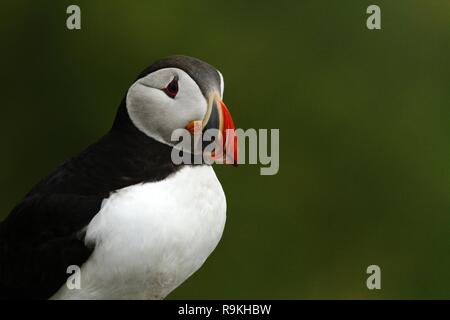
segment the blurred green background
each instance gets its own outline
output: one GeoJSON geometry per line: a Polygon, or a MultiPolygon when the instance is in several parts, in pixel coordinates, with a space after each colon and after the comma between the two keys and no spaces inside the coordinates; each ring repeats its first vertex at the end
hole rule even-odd
{"type": "Polygon", "coordinates": [[[369,31],[366,27],[366,9],[373,1],[275,1],[271,2],[215,1],[32,1],[10,0],[2,3],[0,14],[1,119],[0,134],[0,218],[4,218],[29,189],[53,168],[97,139],[109,129],[121,98],[140,71],[156,59],[173,54],[192,55],[215,65],[225,76],[225,99],[238,128],[280,128],[280,172],[274,176],[259,176],[259,165],[243,165],[237,168],[215,166],[227,196],[228,208],[225,233],[217,249],[200,270],[168,297],[175,299],[244,299],[309,299],[450,298],[450,2],[445,0],[376,1],[382,11],[382,31],[369,31]],[[82,8],[82,28],[79,32],[66,30],[66,7],[74,2],[82,8]],[[366,267],[372,264],[380,265],[382,273],[382,290],[369,291],[366,287],[366,267]]]}

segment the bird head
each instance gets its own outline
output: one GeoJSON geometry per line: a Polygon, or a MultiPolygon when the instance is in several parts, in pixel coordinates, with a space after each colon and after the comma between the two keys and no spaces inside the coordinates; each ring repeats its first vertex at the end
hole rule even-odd
{"type": "Polygon", "coordinates": [[[187,129],[193,134],[197,132],[204,132],[209,129],[216,129],[220,133],[219,138],[223,153],[212,155],[221,158],[227,163],[237,164],[237,140],[234,123],[227,107],[223,101],[224,80],[222,74],[215,68],[207,63],[192,57],[182,56],[172,56],[157,61],[142,72],[128,90],[126,97],[126,110],[133,125],[148,136],[162,143],[175,145],[171,138],[173,132],[178,129],[187,129]]]}

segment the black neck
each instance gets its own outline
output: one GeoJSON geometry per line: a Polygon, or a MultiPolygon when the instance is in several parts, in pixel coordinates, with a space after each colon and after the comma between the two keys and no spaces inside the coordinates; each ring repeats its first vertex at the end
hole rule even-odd
{"type": "Polygon", "coordinates": [[[32,191],[89,194],[107,194],[112,191],[132,185],[145,182],[158,181],[163,179],[180,169],[182,166],[173,164],[171,157],[172,147],[152,139],[136,128],[132,123],[126,110],[125,101],[122,101],[114,123],[110,131],[97,142],[90,146],[78,155],[67,161],[39,184],[32,191]]]}

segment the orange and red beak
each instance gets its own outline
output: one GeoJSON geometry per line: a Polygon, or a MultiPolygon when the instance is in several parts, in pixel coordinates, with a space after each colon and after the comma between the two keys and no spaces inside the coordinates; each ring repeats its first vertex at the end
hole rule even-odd
{"type": "Polygon", "coordinates": [[[229,111],[227,107],[224,102],[220,99],[218,102],[220,106],[222,123],[221,127],[222,137],[225,137],[222,142],[222,146],[225,153],[225,163],[230,164],[237,165],[238,155],[238,150],[237,137],[233,120],[229,111]]]}
{"type": "Polygon", "coordinates": [[[222,150],[215,150],[213,154],[210,155],[212,159],[219,163],[221,163],[237,165],[238,161],[238,146],[237,137],[234,124],[230,112],[218,93],[216,91],[209,100],[207,113],[204,119],[200,121],[192,121],[185,127],[193,134],[211,129],[219,130],[219,140],[218,142],[222,148],[222,150]]]}

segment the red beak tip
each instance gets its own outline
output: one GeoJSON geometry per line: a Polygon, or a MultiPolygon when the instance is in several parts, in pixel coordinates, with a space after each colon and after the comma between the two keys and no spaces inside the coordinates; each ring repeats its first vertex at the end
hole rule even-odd
{"type": "Polygon", "coordinates": [[[236,136],[234,123],[227,107],[223,101],[220,101],[221,109],[223,120],[222,134],[224,138],[224,145],[225,151],[231,161],[227,163],[237,166],[238,155],[238,151],[237,136],[236,136]]]}

